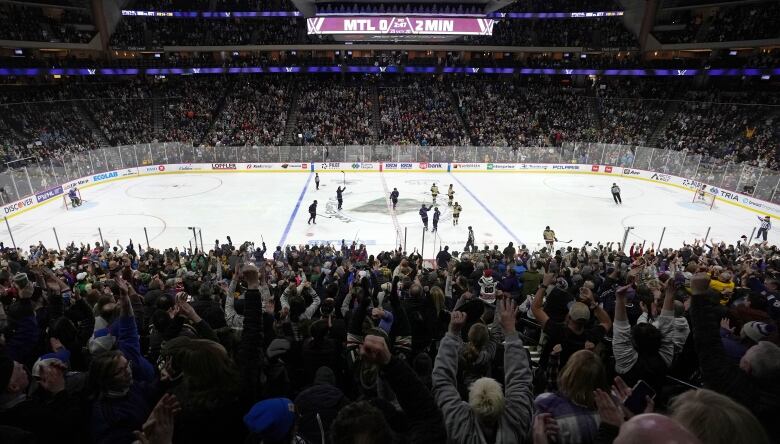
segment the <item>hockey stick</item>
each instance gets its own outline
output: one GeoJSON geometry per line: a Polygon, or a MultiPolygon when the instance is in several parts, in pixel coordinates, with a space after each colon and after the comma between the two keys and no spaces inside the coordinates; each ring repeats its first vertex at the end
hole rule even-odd
{"type": "Polygon", "coordinates": [[[572,242],[571,238],[570,240],[566,241],[560,241],[556,240],[556,242],[563,243],[567,243],[567,244],[572,242]]]}
{"type": "Polygon", "coordinates": [[[345,173],[343,170],[341,171],[343,175],[343,184],[345,188],[346,182],[345,177],[345,173]]]}
{"type": "Polygon", "coordinates": [[[329,219],[333,217],[332,216],[328,216],[317,213],[316,212],[316,216],[327,218],[329,219]]]}

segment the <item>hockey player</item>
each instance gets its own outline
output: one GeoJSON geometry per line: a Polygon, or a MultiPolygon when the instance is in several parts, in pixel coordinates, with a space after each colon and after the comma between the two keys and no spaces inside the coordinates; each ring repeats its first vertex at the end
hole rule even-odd
{"type": "Polygon", "coordinates": [[[548,248],[552,251],[554,242],[558,240],[557,239],[553,230],[551,230],[549,226],[545,226],[547,227],[543,233],[543,237],[546,244],[548,248]]]}
{"type": "Polygon", "coordinates": [[[450,184],[447,192],[448,198],[448,206],[452,207],[451,206],[453,205],[454,195],[453,185],[451,184],[450,184]]]}
{"type": "Polygon", "coordinates": [[[393,210],[395,210],[398,201],[399,195],[397,188],[394,188],[390,195],[391,203],[392,201],[393,210]]]}
{"type": "Polygon", "coordinates": [[[621,204],[622,206],[622,201],[620,193],[621,192],[619,186],[615,183],[614,182],[611,188],[611,192],[614,200],[616,204],[621,204]]]}
{"type": "Polygon", "coordinates": [[[758,218],[761,223],[756,235],[756,239],[763,237],[763,241],[767,241],[767,232],[771,229],[771,225],[770,216],[765,216],[764,218],[758,217],[758,218]]]}
{"type": "Polygon", "coordinates": [[[68,192],[68,196],[70,200],[73,207],[77,207],[81,205],[81,201],[77,193],[77,188],[75,187],[68,192]]]}
{"type": "Polygon", "coordinates": [[[310,223],[316,224],[316,222],[317,200],[314,200],[312,204],[309,207],[309,211],[310,217],[307,223],[308,224],[312,224],[310,223]]]}
{"type": "Polygon", "coordinates": [[[460,214],[462,210],[462,207],[456,202],[455,202],[452,210],[453,220],[453,226],[458,225],[459,219],[460,214]]]}
{"type": "Polygon", "coordinates": [[[439,193],[439,190],[435,183],[434,183],[431,188],[430,190],[431,192],[433,202],[435,205],[437,197],[439,193]]]}
{"type": "Polygon", "coordinates": [[[338,206],[337,209],[341,211],[342,207],[343,199],[342,194],[346,189],[345,185],[343,188],[339,186],[336,191],[337,197],[338,206]]]}
{"type": "Polygon", "coordinates": [[[468,229],[468,236],[466,244],[464,248],[464,252],[470,251],[469,248],[474,248],[475,246],[474,232],[471,226],[469,226],[468,229]]]}
{"type": "Polygon", "coordinates": [[[315,173],[315,180],[316,190],[319,190],[320,183],[320,179],[318,173],[315,173]]]}
{"type": "Polygon", "coordinates": [[[424,225],[424,230],[427,231],[428,229],[428,211],[430,211],[432,207],[426,207],[423,203],[419,211],[422,221],[424,225]]]}
{"type": "Polygon", "coordinates": [[[432,232],[436,232],[440,216],[440,212],[437,206],[434,209],[433,219],[432,222],[433,223],[432,232]]]}

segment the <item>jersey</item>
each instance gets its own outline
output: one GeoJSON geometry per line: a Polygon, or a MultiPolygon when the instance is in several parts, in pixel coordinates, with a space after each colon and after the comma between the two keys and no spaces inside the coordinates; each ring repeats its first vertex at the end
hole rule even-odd
{"type": "Polygon", "coordinates": [[[620,189],[617,185],[613,185],[611,188],[611,193],[614,194],[618,194],[620,193],[620,189]]]}
{"type": "Polygon", "coordinates": [[[455,205],[453,208],[452,213],[453,211],[453,216],[457,218],[460,214],[462,210],[462,207],[459,205],[455,205]]]}
{"type": "Polygon", "coordinates": [[[391,200],[396,201],[398,200],[399,196],[399,192],[396,190],[394,190],[390,195],[391,200]]]}
{"type": "Polygon", "coordinates": [[[451,188],[450,188],[447,193],[449,200],[453,200],[454,196],[454,190],[451,188]]]}
{"type": "Polygon", "coordinates": [[[309,212],[310,214],[314,214],[316,213],[317,205],[316,203],[312,203],[309,207],[309,212]]]}
{"type": "Polygon", "coordinates": [[[72,199],[75,199],[77,197],[77,193],[75,188],[73,189],[72,189],[68,192],[68,196],[72,199]]]}
{"type": "Polygon", "coordinates": [[[343,188],[339,187],[338,187],[336,191],[338,200],[342,200],[342,194],[346,187],[343,188]]]}
{"type": "Polygon", "coordinates": [[[440,211],[436,210],[433,214],[433,223],[435,224],[439,221],[440,215],[440,211]]]}
{"type": "Polygon", "coordinates": [[[761,223],[759,228],[764,230],[767,231],[771,229],[771,221],[760,217],[758,217],[758,218],[761,223]]]}
{"type": "Polygon", "coordinates": [[[473,243],[474,241],[474,235],[473,230],[469,230],[468,235],[468,242],[473,243]]]}
{"type": "Polygon", "coordinates": [[[437,196],[439,193],[438,187],[435,185],[434,184],[431,188],[431,193],[433,196],[437,196]]]}
{"type": "Polygon", "coordinates": [[[420,214],[421,218],[426,219],[428,218],[428,211],[430,211],[430,208],[427,208],[423,206],[419,211],[419,216],[420,214]]]}
{"type": "Polygon", "coordinates": [[[543,233],[544,240],[547,242],[551,242],[555,240],[555,234],[553,230],[545,230],[543,233]]]}

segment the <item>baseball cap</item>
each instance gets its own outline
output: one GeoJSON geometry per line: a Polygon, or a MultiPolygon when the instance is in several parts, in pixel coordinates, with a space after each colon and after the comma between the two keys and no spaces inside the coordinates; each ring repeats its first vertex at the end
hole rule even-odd
{"type": "Polygon", "coordinates": [[[590,318],[590,311],[588,307],[584,303],[578,302],[574,302],[569,309],[569,317],[574,321],[580,321],[578,320],[588,321],[590,318]]]}

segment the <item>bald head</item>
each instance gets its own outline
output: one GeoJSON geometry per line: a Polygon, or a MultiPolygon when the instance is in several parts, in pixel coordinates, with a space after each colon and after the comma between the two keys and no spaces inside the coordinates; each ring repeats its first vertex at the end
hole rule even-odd
{"type": "Polygon", "coordinates": [[[618,437],[615,439],[614,444],[702,444],[699,440],[682,426],[671,418],[658,414],[651,413],[635,416],[621,426],[618,437]]]}

